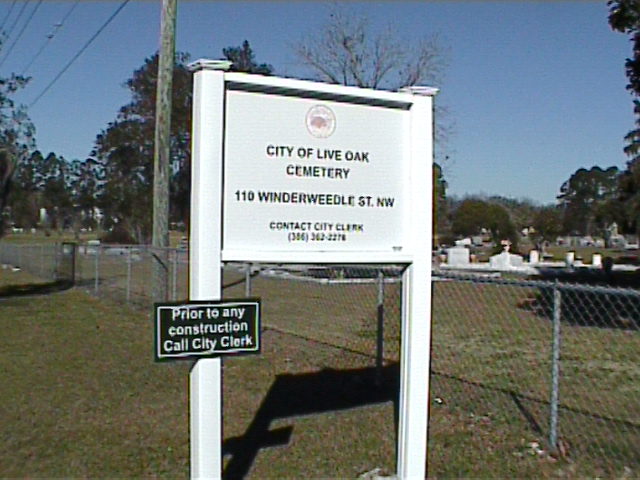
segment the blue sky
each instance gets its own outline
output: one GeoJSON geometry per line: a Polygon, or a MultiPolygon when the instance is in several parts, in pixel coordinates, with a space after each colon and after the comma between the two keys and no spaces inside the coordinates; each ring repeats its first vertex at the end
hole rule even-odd
{"type": "MultiPolygon", "coordinates": [[[[632,53],[629,38],[608,28],[606,2],[474,1],[347,2],[354,13],[367,15],[375,29],[394,24],[399,37],[408,42],[437,33],[448,52],[449,63],[437,101],[449,110],[449,119],[456,127],[445,148],[449,158],[444,167],[450,194],[461,196],[481,193],[531,199],[540,203],[553,203],[562,183],[579,167],[625,165],[623,135],[633,127],[632,98],[625,89],[624,60],[632,53]]],[[[130,99],[123,83],[159,46],[160,1],[132,0],[48,92],[28,110],[36,126],[38,148],[47,154],[50,150],[69,159],[83,159],[90,153],[96,136],[130,99]]],[[[272,64],[277,74],[303,77],[309,73],[294,56],[292,46],[307,33],[318,31],[327,20],[330,2],[231,2],[196,0],[178,0],[177,49],[197,58],[220,58],[223,47],[240,45],[247,38],[260,61],[272,64]]],[[[119,6],[120,1],[81,0],[27,72],[33,78],[29,87],[16,98],[28,106],[119,6]]],[[[30,0],[0,54],[0,76],[22,71],[46,40],[47,36],[76,2],[44,0],[28,25],[26,20],[38,2],[30,0]],[[6,53],[25,24],[24,32],[6,58],[6,53]]],[[[12,0],[1,0],[0,19],[9,30],[26,0],[18,0],[8,18],[12,0]]]]}

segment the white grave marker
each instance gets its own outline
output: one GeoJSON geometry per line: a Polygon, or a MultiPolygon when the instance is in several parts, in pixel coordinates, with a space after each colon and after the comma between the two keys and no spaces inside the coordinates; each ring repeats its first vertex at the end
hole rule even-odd
{"type": "MultiPolygon", "coordinates": [[[[399,478],[424,478],[428,411],[431,281],[432,141],[432,117],[434,89],[418,87],[397,93],[279,78],[220,71],[229,63],[202,60],[194,63],[194,90],[190,270],[190,301],[210,301],[220,299],[222,261],[297,263],[369,263],[406,265],[403,280],[401,373],[397,471],[399,478]]],[[[221,478],[221,379],[219,358],[198,360],[191,374],[191,477],[196,478],[221,478]]]]}

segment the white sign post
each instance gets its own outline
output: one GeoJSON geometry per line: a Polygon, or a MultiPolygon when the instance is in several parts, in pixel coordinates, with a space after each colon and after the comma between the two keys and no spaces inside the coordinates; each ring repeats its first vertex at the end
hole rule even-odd
{"type": "MultiPolygon", "coordinates": [[[[190,237],[189,293],[191,300],[219,300],[221,296],[221,255],[222,241],[221,237],[222,193],[222,153],[224,106],[224,96],[220,94],[224,88],[222,72],[202,71],[195,74],[194,80],[193,134],[192,143],[192,177],[190,237]]],[[[221,450],[222,440],[221,417],[222,406],[221,375],[221,358],[198,360],[190,373],[190,400],[191,478],[221,478],[222,464],[221,450]]]]}
{"type": "MultiPolygon", "coordinates": [[[[322,264],[343,263],[404,264],[400,401],[397,468],[399,479],[425,478],[428,407],[431,304],[432,104],[436,89],[421,88],[395,93],[272,77],[224,72],[216,62],[195,62],[192,167],[190,300],[216,300],[220,298],[222,261],[322,264]]],[[[221,376],[219,359],[199,360],[191,372],[191,478],[221,478],[221,376]]]]}

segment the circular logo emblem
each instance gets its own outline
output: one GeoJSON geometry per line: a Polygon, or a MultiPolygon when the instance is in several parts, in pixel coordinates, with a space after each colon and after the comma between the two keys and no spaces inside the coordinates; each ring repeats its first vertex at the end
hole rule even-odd
{"type": "Polygon", "coordinates": [[[336,124],[336,120],[334,112],[329,107],[322,105],[316,105],[311,107],[306,116],[306,126],[310,134],[318,138],[327,138],[334,132],[336,124]]]}

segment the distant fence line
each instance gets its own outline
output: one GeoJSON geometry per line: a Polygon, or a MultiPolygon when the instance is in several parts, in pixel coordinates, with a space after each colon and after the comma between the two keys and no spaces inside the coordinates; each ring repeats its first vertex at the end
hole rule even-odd
{"type": "MultiPolygon", "coordinates": [[[[496,408],[499,396],[516,405],[523,418],[522,431],[532,431],[542,439],[549,451],[587,457],[606,473],[620,472],[624,466],[640,471],[640,369],[636,366],[640,347],[640,290],[491,276],[474,276],[435,271],[433,276],[432,355],[432,399],[446,397],[445,402],[476,412],[496,408]]],[[[253,295],[263,297],[265,308],[264,323],[267,327],[369,356],[377,367],[400,360],[401,266],[291,266],[227,263],[223,271],[223,296],[229,298],[253,295]],[[326,319],[331,318],[332,329],[326,328],[326,319]],[[299,307],[292,309],[291,297],[299,307]]],[[[188,252],[184,249],[166,249],[161,256],[154,247],[135,245],[17,245],[0,242],[0,261],[49,280],[73,274],[77,286],[96,295],[148,309],[152,303],[152,266],[158,256],[167,259],[169,301],[188,299],[188,252]]]]}
{"type": "Polygon", "coordinates": [[[72,243],[46,244],[16,244],[0,242],[0,263],[3,269],[23,270],[44,280],[53,281],[65,280],[74,283],[76,276],[76,245],[72,243]]]}

